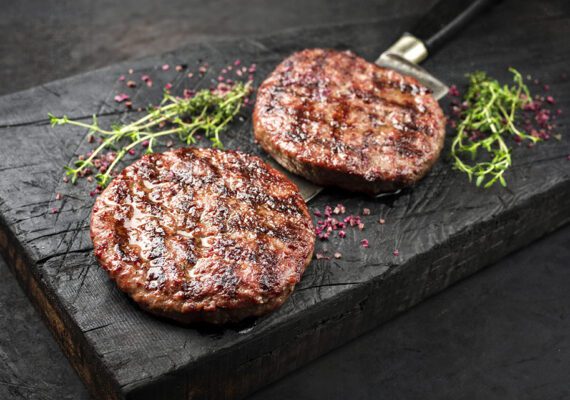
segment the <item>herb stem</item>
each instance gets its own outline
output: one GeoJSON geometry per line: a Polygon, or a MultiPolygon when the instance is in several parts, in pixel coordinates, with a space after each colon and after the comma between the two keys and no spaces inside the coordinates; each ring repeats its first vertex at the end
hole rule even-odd
{"type": "Polygon", "coordinates": [[[511,135],[523,140],[527,139],[537,143],[540,139],[523,132],[516,126],[517,112],[531,101],[530,93],[517,70],[512,69],[514,86],[500,85],[497,81],[490,78],[483,72],[476,72],[468,75],[470,82],[469,87],[464,98],[465,108],[461,115],[461,120],[457,128],[457,132],[452,142],[451,153],[454,168],[467,174],[470,181],[475,177],[477,186],[491,187],[497,181],[506,186],[504,173],[512,165],[511,151],[504,138],[511,135]],[[467,163],[462,159],[467,153],[473,162],[467,163]],[[488,161],[477,161],[482,157],[487,157],[488,161]],[[486,154],[480,154],[479,149],[484,149],[486,154]]]}
{"type": "Polygon", "coordinates": [[[91,124],[70,120],[66,116],[56,117],[50,114],[50,119],[53,126],[68,124],[88,129],[90,134],[97,134],[101,136],[103,141],[90,155],[86,160],[76,160],[73,167],[69,166],[65,168],[73,183],[84,173],[87,168],[94,166],[94,162],[105,149],[113,146],[126,138],[130,138],[130,143],[123,145],[117,152],[113,161],[95,176],[100,186],[106,186],[113,176],[114,170],[120,161],[131,151],[136,147],[147,142],[147,153],[153,152],[153,145],[157,138],[177,134],[181,140],[188,144],[195,143],[194,135],[202,130],[216,148],[224,148],[220,138],[221,133],[238,114],[251,90],[250,84],[237,83],[228,91],[222,94],[214,93],[206,89],[197,92],[194,97],[187,99],[178,98],[166,93],[159,106],[148,111],[146,115],[135,121],[124,125],[115,126],[110,130],[102,129],[99,125],[95,115],[91,124]],[[167,130],[159,130],[164,126],[169,126],[167,130]]]}

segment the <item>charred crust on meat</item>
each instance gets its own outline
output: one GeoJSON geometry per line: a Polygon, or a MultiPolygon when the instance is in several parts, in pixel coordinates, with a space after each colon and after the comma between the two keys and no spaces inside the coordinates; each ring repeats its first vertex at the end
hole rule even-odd
{"type": "Polygon", "coordinates": [[[116,282],[119,288],[129,294],[144,310],[185,323],[202,322],[219,323],[236,322],[242,319],[267,313],[283,304],[301,277],[311,258],[314,245],[314,231],[308,210],[296,187],[280,173],[256,157],[237,152],[192,148],[145,156],[127,168],[111,182],[95,203],[91,219],[91,233],[95,254],[101,265],[116,282]]]}
{"type": "Polygon", "coordinates": [[[318,184],[337,186],[350,190],[374,194],[413,185],[425,175],[437,160],[443,147],[445,124],[443,112],[429,90],[412,78],[370,63],[350,52],[324,49],[309,49],[295,53],[282,62],[259,87],[254,112],[254,134],[256,142],[286,168],[318,184]]]}

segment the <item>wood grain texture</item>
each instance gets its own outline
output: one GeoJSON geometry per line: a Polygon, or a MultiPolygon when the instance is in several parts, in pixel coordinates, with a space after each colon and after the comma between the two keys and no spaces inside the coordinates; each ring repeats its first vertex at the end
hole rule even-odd
{"type": "MultiPolygon", "coordinates": [[[[165,62],[195,64],[198,59],[208,60],[214,71],[236,58],[257,63],[261,79],[287,54],[301,48],[319,46],[349,48],[371,60],[412,22],[411,18],[289,33],[260,39],[196,45],[166,55],[112,67],[1,98],[0,133],[2,137],[0,179],[1,248],[21,282],[39,306],[66,353],[94,395],[103,398],[203,398],[241,397],[389,318],[521,246],[570,220],[570,165],[566,159],[570,151],[569,138],[545,143],[531,150],[521,147],[514,150],[515,165],[508,176],[509,189],[478,190],[443,159],[426,179],[413,190],[392,199],[372,200],[331,189],[311,203],[315,207],[342,202],[351,210],[371,209],[365,235],[348,236],[344,241],[328,243],[329,248],[338,248],[344,255],[341,260],[315,260],[291,299],[276,313],[244,326],[216,330],[188,329],[146,315],[115,288],[92,257],[87,223],[92,201],[84,184],[71,187],[61,183],[62,168],[78,152],[88,148],[83,130],[69,127],[50,128],[46,118],[47,112],[78,118],[97,113],[102,124],[125,117],[111,100],[119,87],[115,79],[131,66],[139,73],[152,70],[165,62]],[[373,248],[363,250],[358,244],[362,237],[369,238],[373,248]],[[55,192],[66,193],[64,204],[56,203],[55,192]],[[59,214],[48,213],[55,203],[62,207],[59,214]],[[373,223],[381,216],[388,221],[384,226],[373,223]],[[391,254],[395,247],[401,252],[397,258],[391,254]]],[[[470,27],[479,35],[463,34],[427,63],[426,67],[447,82],[462,82],[464,72],[480,68],[506,80],[506,66],[513,65],[548,82],[562,109],[568,109],[570,84],[559,76],[567,69],[570,26],[564,2],[549,1],[542,9],[544,17],[536,19],[536,4],[516,4],[518,14],[512,15],[513,2],[505,1],[470,27]],[[510,29],[501,22],[508,18],[510,29]]],[[[261,154],[251,139],[249,119],[227,132],[227,146],[261,154]]],[[[137,105],[158,100],[161,91],[139,90],[134,98],[137,105]]],[[[208,85],[209,75],[197,85],[208,85]]]]}

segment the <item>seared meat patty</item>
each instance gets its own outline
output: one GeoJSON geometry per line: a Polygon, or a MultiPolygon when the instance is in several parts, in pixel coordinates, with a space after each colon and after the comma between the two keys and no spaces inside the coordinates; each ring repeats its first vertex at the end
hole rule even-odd
{"type": "Polygon", "coordinates": [[[95,202],[91,219],[91,233],[96,257],[121,290],[130,295],[144,310],[185,323],[200,321],[215,323],[235,322],[250,316],[262,315],[282,305],[300,279],[312,256],[315,238],[311,217],[295,185],[278,172],[256,157],[233,151],[187,148],[164,153],[147,155],[127,168],[113,180],[95,202]]]}
{"type": "Polygon", "coordinates": [[[442,110],[429,91],[414,79],[370,63],[350,52],[319,49],[309,49],[294,54],[283,61],[259,88],[254,113],[254,135],[259,144],[286,169],[320,185],[333,185],[349,190],[375,194],[412,185],[423,177],[436,161],[443,147],[445,128],[445,120],[442,110]]]}

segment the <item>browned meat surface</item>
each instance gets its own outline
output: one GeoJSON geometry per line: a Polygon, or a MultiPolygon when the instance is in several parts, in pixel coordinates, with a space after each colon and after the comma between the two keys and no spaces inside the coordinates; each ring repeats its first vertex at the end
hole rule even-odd
{"type": "Polygon", "coordinates": [[[281,63],[259,88],[254,113],[254,134],[259,144],[282,165],[289,170],[321,185],[333,185],[349,190],[375,194],[411,185],[421,179],[437,160],[443,146],[445,130],[445,119],[441,109],[429,91],[414,79],[368,62],[350,52],[318,49],[310,49],[293,54],[281,63]]]}
{"type": "Polygon", "coordinates": [[[256,157],[233,151],[189,148],[145,156],[128,167],[109,185],[96,201],[91,218],[91,232],[95,254],[101,265],[116,282],[119,288],[130,295],[141,307],[153,313],[187,323],[199,321],[214,323],[234,322],[250,316],[259,316],[279,307],[286,299],[300,279],[312,256],[315,237],[309,212],[296,187],[281,174],[256,157]]]}

